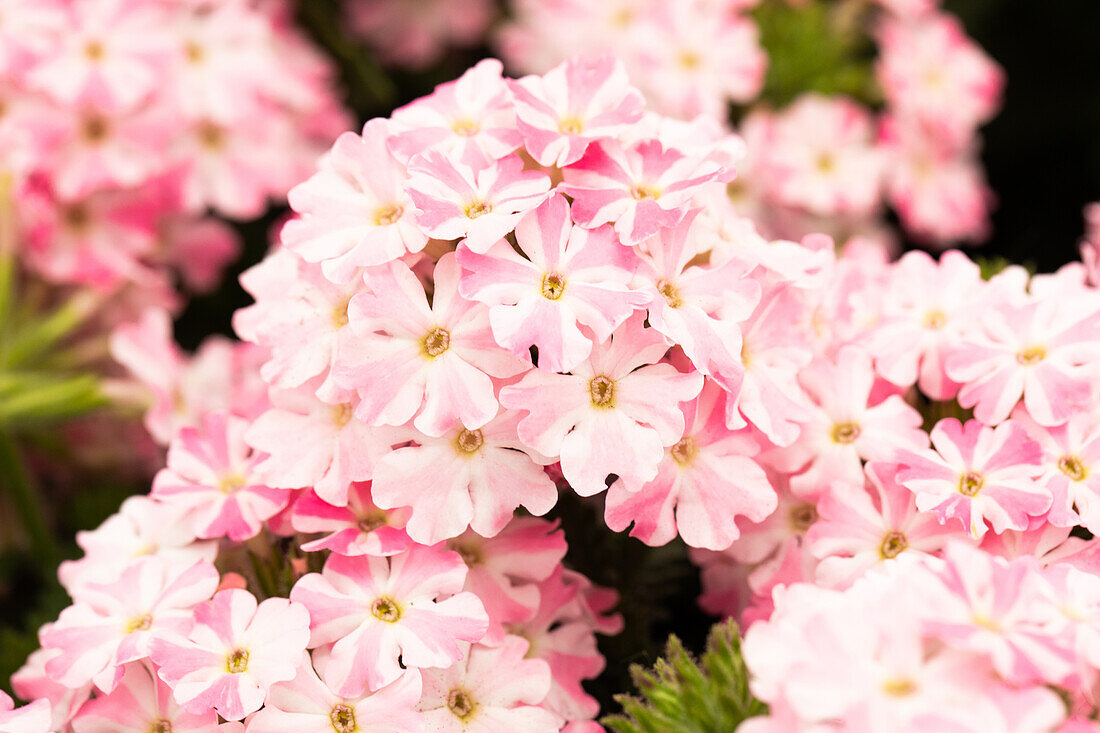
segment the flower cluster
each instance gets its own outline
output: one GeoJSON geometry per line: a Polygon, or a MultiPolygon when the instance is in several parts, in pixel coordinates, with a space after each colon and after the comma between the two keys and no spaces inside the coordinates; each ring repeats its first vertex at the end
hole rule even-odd
{"type": "Polygon", "coordinates": [[[1095,573],[1095,560],[1081,555],[1041,559],[1029,555],[1006,557],[952,542],[940,558],[924,556],[907,563],[899,561],[867,575],[843,592],[799,583],[776,593],[776,609],[770,620],[756,624],[746,633],[744,655],[753,672],[752,689],[770,708],[769,716],[753,718],[737,729],[746,733],[775,733],[790,731],[1054,731],[1096,731],[1089,715],[1095,708],[1094,688],[1100,671],[1100,580],[1095,573]]]}
{"type": "Polygon", "coordinates": [[[1091,700],[1095,663],[1091,643],[1090,545],[1070,533],[1100,532],[1100,297],[1081,262],[1038,277],[1015,265],[991,276],[963,254],[910,252],[895,262],[870,240],[836,248],[828,235],[769,241],[729,198],[746,145],[705,115],[686,122],[647,111],[621,61],[574,58],[540,76],[505,79],[500,61],[486,60],[427,96],[339,137],[314,174],[288,193],[294,213],[268,257],[241,277],[255,302],[234,317],[245,347],[216,343],[190,362],[171,345],[163,315],[116,334],[112,349],[157,395],[147,424],[170,443],[150,496],[131,499],[103,526],[78,538],[86,556],[62,566],[61,579],[75,602],[39,632],[42,645],[13,682],[20,697],[49,700],[54,730],[212,730],[281,731],[307,723],[335,731],[596,730],[597,704],[580,685],[603,669],[595,634],[618,631],[614,594],[563,566],[566,538],[545,516],[566,491],[598,502],[607,526],[654,546],[682,538],[702,567],[705,609],[753,624],[745,652],[760,696],[773,706],[772,729],[882,729],[882,720],[932,720],[925,729],[976,729],[969,715],[1043,731],[1066,716],[1044,685],[1064,690],[1076,709],[1091,700]],[[924,666],[975,679],[924,688],[924,666]],[[851,660],[852,690],[821,695],[838,684],[837,660],[851,660]],[[887,608],[882,624],[859,624],[868,608],[887,608]]]}
{"type": "MultiPolygon", "coordinates": [[[[798,239],[809,232],[826,232],[841,241],[870,238],[890,242],[881,213],[889,203],[911,237],[934,244],[981,240],[986,236],[991,199],[978,158],[977,128],[996,113],[1003,84],[1002,72],[965,33],[957,19],[937,9],[935,2],[881,2],[857,20],[868,28],[879,52],[873,75],[886,106],[878,112],[844,95],[803,94],[781,110],[770,109],[767,102],[751,107],[740,128],[750,152],[735,186],[740,213],[752,217],[768,236],[798,239]]],[[[668,4],[649,0],[607,3],[515,1],[516,18],[501,31],[500,46],[505,59],[519,68],[540,73],[571,55],[611,53],[620,56],[648,99],[663,112],[687,119],[704,113],[725,120],[727,105],[756,103],[763,84],[766,59],[752,15],[746,12],[753,0],[693,0],[668,4]]],[[[847,33],[854,21],[838,9],[834,34],[847,33]]]]}
{"type": "Polygon", "coordinates": [[[5,151],[4,174],[15,179],[23,264],[49,283],[113,292],[129,286],[135,300],[175,305],[176,272],[189,289],[206,290],[217,283],[224,265],[235,257],[238,245],[234,231],[206,212],[237,219],[256,218],[309,170],[316,157],[347,123],[332,90],[333,68],[289,22],[289,4],[283,2],[130,0],[17,0],[6,7],[0,37],[0,150],[5,151]]]}

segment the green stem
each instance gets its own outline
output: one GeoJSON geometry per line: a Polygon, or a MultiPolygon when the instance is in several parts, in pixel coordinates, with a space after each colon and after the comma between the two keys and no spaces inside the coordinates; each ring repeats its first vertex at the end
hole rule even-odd
{"type": "Polygon", "coordinates": [[[40,497],[23,460],[15,440],[7,430],[0,430],[0,487],[7,494],[23,525],[28,534],[36,557],[43,568],[52,569],[60,559],[60,551],[46,522],[40,497]]]}

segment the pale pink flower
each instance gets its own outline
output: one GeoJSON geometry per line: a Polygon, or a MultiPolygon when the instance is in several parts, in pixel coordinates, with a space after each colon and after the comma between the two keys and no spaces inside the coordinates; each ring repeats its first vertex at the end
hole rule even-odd
{"type": "Polygon", "coordinates": [[[492,733],[508,730],[536,733],[558,733],[563,722],[557,715],[539,706],[550,690],[551,676],[548,664],[540,659],[525,658],[530,648],[529,641],[509,634],[498,647],[488,647],[478,644],[469,647],[461,660],[444,670],[428,670],[423,673],[424,691],[416,708],[420,713],[427,729],[441,733],[492,733]]]}
{"type": "Polygon", "coordinates": [[[858,217],[872,214],[878,204],[884,160],[874,145],[874,131],[869,112],[850,99],[807,94],[800,97],[772,120],[767,148],[762,153],[769,194],[782,204],[803,209],[821,216],[845,215],[858,217]]]}
{"type": "Polygon", "coordinates": [[[523,137],[525,148],[540,165],[563,167],[579,161],[591,142],[618,137],[628,126],[641,119],[645,103],[641,93],[630,85],[623,62],[609,55],[589,60],[578,57],[567,60],[542,76],[529,76],[507,83],[515,100],[516,124],[523,137]]]}
{"type": "Polygon", "coordinates": [[[476,45],[494,18],[497,6],[490,0],[353,0],[345,6],[352,28],[371,43],[385,62],[418,70],[437,62],[450,45],[467,46],[476,45]]]}
{"type": "Polygon", "coordinates": [[[201,713],[212,708],[226,720],[239,720],[259,709],[263,705],[272,684],[293,678],[309,638],[310,614],[301,604],[282,598],[269,598],[258,604],[255,597],[246,590],[230,589],[218,592],[212,600],[195,608],[194,624],[189,633],[158,636],[151,644],[151,657],[158,667],[159,677],[172,687],[174,699],[187,711],[201,713]]]}
{"type": "Polygon", "coordinates": [[[322,498],[314,491],[303,492],[294,503],[290,522],[295,531],[310,534],[327,532],[327,536],[301,544],[302,551],[311,552],[330,550],[337,554],[350,556],[363,555],[389,556],[407,549],[411,541],[404,529],[409,513],[407,508],[389,511],[378,508],[371,499],[371,482],[353,482],[347,492],[347,505],[335,506],[322,498]]]}
{"type": "Polygon", "coordinates": [[[5,733],[49,733],[51,728],[50,703],[45,699],[39,699],[30,704],[15,709],[13,700],[4,692],[0,690],[0,725],[5,733]]]}
{"type": "Polygon", "coordinates": [[[1008,561],[962,543],[950,543],[944,552],[945,564],[931,573],[936,583],[926,595],[929,631],[939,637],[988,656],[999,673],[1010,682],[1029,683],[1044,681],[1059,682],[1071,671],[1072,651],[1060,646],[1054,636],[1060,621],[1057,609],[1042,600],[1053,596],[1033,557],[1023,557],[1008,561]]]}
{"type": "Polygon", "coordinates": [[[366,123],[361,136],[348,132],[341,135],[321,162],[320,170],[309,179],[290,190],[288,200],[298,217],[288,221],[281,231],[281,241],[308,262],[319,262],[326,277],[335,282],[349,282],[362,267],[379,265],[422,250],[429,237],[415,226],[412,201],[404,190],[405,168],[389,151],[387,145],[390,129],[387,120],[375,119],[366,123]]]}
{"type": "Polygon", "coordinates": [[[635,75],[656,107],[667,114],[682,118],[704,115],[720,118],[725,117],[730,102],[745,103],[757,96],[763,84],[768,59],[760,45],[758,28],[753,20],[738,11],[738,6],[748,3],[716,3],[709,0],[685,0],[675,3],[641,3],[645,25],[637,34],[635,47],[638,58],[635,75]]]}
{"type": "Polygon", "coordinates": [[[813,352],[807,344],[804,332],[791,326],[804,317],[805,306],[794,289],[784,285],[767,288],[749,320],[741,325],[741,360],[744,368],[740,390],[729,394],[726,409],[726,420],[729,427],[736,429],[750,423],[778,446],[792,445],[800,433],[800,423],[809,418],[809,401],[798,382],[797,373],[813,359],[813,352]]]}
{"type": "Polygon", "coordinates": [[[229,733],[231,728],[218,726],[218,715],[210,708],[193,714],[182,709],[172,696],[172,688],[158,677],[147,663],[135,662],[127,665],[118,686],[109,694],[97,696],[82,708],[72,723],[73,733],[146,733],[163,730],[175,733],[229,733]]]}
{"type": "Polygon", "coordinates": [[[416,207],[415,221],[419,227],[434,238],[448,240],[463,238],[465,245],[475,252],[484,253],[507,233],[513,230],[524,213],[536,207],[545,197],[550,188],[550,179],[541,172],[524,170],[523,160],[516,156],[469,165],[434,151],[429,151],[410,160],[406,191],[416,207]]]}
{"type": "Polygon", "coordinates": [[[937,11],[914,21],[890,19],[881,26],[878,35],[880,55],[876,68],[876,75],[891,106],[900,114],[918,119],[936,129],[936,134],[957,146],[968,139],[976,127],[991,118],[999,106],[1004,80],[1003,70],[968,37],[957,17],[937,11]]]}
{"type": "MultiPolygon", "coordinates": [[[[25,700],[34,700],[45,698],[51,711],[47,719],[53,722],[46,730],[53,731],[62,731],[87,701],[95,687],[91,682],[74,688],[63,685],[51,679],[45,671],[45,665],[51,659],[61,654],[61,650],[39,648],[30,654],[24,665],[11,676],[11,686],[16,695],[25,700]]],[[[41,635],[48,628],[48,624],[38,631],[41,635]]],[[[4,707],[0,695],[0,710],[4,707]]]]}
{"type": "Polygon", "coordinates": [[[424,724],[414,709],[421,694],[421,679],[418,671],[410,670],[376,691],[350,697],[338,694],[323,677],[319,677],[308,654],[303,654],[296,674],[293,680],[275,683],[269,690],[264,709],[248,720],[248,733],[396,733],[421,733],[424,724]]]}
{"type": "Polygon", "coordinates": [[[897,482],[916,494],[916,506],[921,511],[931,511],[944,523],[955,517],[974,538],[982,538],[990,525],[997,534],[1009,529],[1026,529],[1032,517],[1041,516],[1051,507],[1051,492],[1034,481],[1042,473],[1040,445],[1029,439],[1021,424],[1009,420],[993,429],[971,419],[964,425],[952,417],[938,422],[930,433],[933,450],[914,451],[904,450],[898,452],[895,460],[903,466],[897,473],[897,482]]]}
{"type": "Polygon", "coordinates": [[[996,199],[986,180],[977,151],[970,148],[955,150],[944,145],[943,140],[926,129],[887,117],[880,126],[881,143],[889,160],[886,176],[886,195],[908,233],[919,239],[941,247],[957,241],[980,242],[988,237],[990,228],[989,215],[996,199]]]}
{"type": "Polygon", "coordinates": [[[1041,461],[1044,471],[1036,478],[1037,483],[1052,494],[1053,502],[1046,517],[1047,521],[1059,527],[1074,527],[1080,524],[1093,533],[1100,533],[1100,474],[1100,423],[1094,414],[1077,413],[1061,426],[1044,427],[1032,420],[1025,410],[1019,407],[1014,411],[1013,419],[1025,428],[1030,438],[1038,443],[1042,450],[1041,461]]]}
{"type": "Polygon", "coordinates": [[[218,584],[218,574],[213,565],[205,561],[183,566],[154,557],[141,557],[126,567],[117,578],[107,583],[87,583],[80,587],[73,605],[64,610],[57,621],[41,633],[43,648],[62,650],[60,654],[46,662],[46,671],[52,679],[74,689],[91,680],[104,692],[111,692],[122,678],[125,664],[146,657],[149,653],[151,640],[164,632],[184,632],[190,623],[192,607],[212,597],[218,584]]]}
{"type": "Polygon", "coordinates": [[[720,264],[698,264],[694,259],[703,252],[699,228],[694,226],[695,214],[690,214],[674,228],[663,230],[652,239],[638,246],[639,262],[633,286],[649,296],[648,319],[651,326],[681,348],[699,373],[713,379],[727,391],[735,393],[740,390],[744,368],[741,359],[741,336],[739,322],[746,320],[760,301],[761,287],[756,281],[745,277],[754,265],[733,257],[720,264]]]}
{"type": "Polygon", "coordinates": [[[698,399],[683,405],[686,429],[680,441],[667,449],[655,479],[633,492],[619,481],[609,487],[604,518],[612,530],[621,531],[634,522],[630,534],[650,545],[663,545],[679,535],[689,546],[721,550],[729,546],[740,534],[734,518],[741,515],[754,522],[761,522],[777,508],[777,496],[763,470],[751,457],[759,449],[747,434],[730,432],[724,424],[721,390],[712,385],[704,388],[698,399]]]}
{"type": "Polygon", "coordinates": [[[517,383],[501,389],[502,405],[527,413],[519,423],[518,434],[523,442],[546,456],[559,456],[564,477],[579,495],[588,496],[604,491],[608,474],[616,474],[628,490],[635,490],[656,477],[667,446],[675,444],[684,434],[684,417],[677,404],[694,398],[702,388],[703,377],[697,373],[682,374],[669,364],[656,364],[670,347],[662,335],[654,329],[643,328],[643,315],[632,316],[602,345],[568,375],[532,370],[517,383]]]}
{"type": "Polygon", "coordinates": [[[394,136],[390,144],[395,153],[405,160],[428,150],[437,150],[443,154],[470,165],[507,156],[520,146],[523,137],[515,126],[514,106],[508,89],[502,77],[503,64],[495,59],[484,59],[455,80],[438,86],[432,94],[398,109],[393,114],[394,136]]]}
{"type": "Polygon", "coordinates": [[[465,300],[458,295],[459,268],[453,254],[446,254],[434,269],[434,293],[430,308],[422,284],[407,266],[399,261],[366,273],[368,291],[355,296],[348,306],[349,320],[358,340],[340,355],[335,375],[339,384],[358,391],[360,398],[354,414],[369,425],[403,425],[412,418],[417,429],[429,435],[442,435],[458,423],[471,430],[485,426],[499,411],[492,379],[514,376],[529,366],[496,344],[491,334],[487,307],[465,300]]]}
{"type": "Polygon", "coordinates": [[[896,482],[895,476],[900,466],[891,462],[871,462],[865,466],[866,480],[861,488],[846,484],[834,484],[826,490],[817,505],[819,519],[807,531],[805,539],[806,550],[820,560],[815,575],[817,582],[830,587],[846,586],[876,564],[890,560],[905,552],[936,553],[943,547],[949,536],[958,535],[958,529],[943,526],[932,513],[918,512],[912,492],[896,482]]]}
{"type": "Polygon", "coordinates": [[[304,387],[291,391],[272,390],[272,408],[255,418],[244,438],[249,445],[268,456],[255,468],[267,484],[286,489],[311,487],[320,499],[335,506],[347,505],[349,487],[353,482],[370,480],[376,460],[388,450],[393,443],[391,430],[367,426],[355,417],[356,401],[351,393],[336,394],[336,404],[321,403],[308,383],[304,387]]]}
{"type": "Polygon", "coordinates": [[[938,263],[921,250],[906,252],[891,269],[882,304],[882,322],[872,329],[867,347],[874,359],[876,371],[892,383],[904,387],[917,384],[923,393],[935,400],[946,400],[953,396],[959,387],[946,376],[944,362],[949,352],[969,326],[984,289],[979,266],[959,251],[944,252],[938,263]]]}
{"type": "Polygon", "coordinates": [[[806,473],[793,479],[800,490],[811,491],[836,480],[858,485],[862,479],[862,461],[890,459],[896,450],[919,450],[928,446],[928,437],[921,428],[923,417],[899,395],[891,394],[882,399],[874,393],[875,377],[870,356],[861,347],[848,345],[840,348],[834,359],[820,359],[801,372],[800,381],[816,405],[808,414],[797,442],[783,452],[781,465],[792,470],[809,465],[806,473]]]}
{"type": "Polygon", "coordinates": [[[371,493],[375,502],[384,510],[407,506],[412,510],[405,530],[414,541],[428,545],[459,535],[469,527],[482,536],[491,537],[503,529],[520,505],[536,517],[545,514],[557,501],[557,487],[541,468],[552,460],[532,453],[515,435],[520,413],[508,410],[478,429],[457,427],[437,438],[416,434],[411,437],[415,445],[398,448],[380,459],[376,466],[371,493]]]}
{"type": "Polygon", "coordinates": [[[1100,354],[1100,311],[1092,308],[1081,314],[1076,299],[1065,300],[1054,294],[1020,304],[1002,303],[996,307],[984,309],[978,317],[978,327],[966,335],[946,359],[946,371],[949,378],[962,384],[957,400],[963,407],[974,407],[974,415],[985,424],[994,425],[1007,418],[1021,398],[1030,416],[1041,425],[1051,426],[1063,423],[1077,410],[1094,398],[1095,380],[1086,365],[1100,354]]]}
{"type": "Polygon", "coordinates": [[[661,227],[672,227],[679,223],[688,211],[693,198],[707,183],[732,177],[732,172],[716,162],[685,154],[674,148],[666,148],[658,139],[649,139],[627,146],[611,141],[593,143],[582,158],[564,170],[565,183],[559,189],[574,199],[572,211],[575,222],[589,229],[612,221],[623,244],[636,245],[658,232],[661,227]]]}
{"type": "Polygon", "coordinates": [[[244,433],[250,427],[247,420],[222,413],[210,413],[204,418],[202,432],[193,428],[183,428],[169,447],[166,468],[158,472],[153,482],[152,495],[161,500],[187,508],[187,518],[199,538],[207,539],[225,536],[234,541],[241,541],[256,535],[261,529],[263,522],[284,508],[290,500],[290,492],[285,489],[268,486],[256,471],[266,455],[255,451],[244,441],[244,433]]]}
{"type": "Polygon", "coordinates": [[[538,583],[546,580],[558,569],[567,549],[563,533],[554,523],[531,517],[516,517],[500,533],[489,539],[470,530],[446,542],[447,548],[458,552],[469,569],[464,588],[482,600],[489,618],[489,629],[481,643],[491,646],[498,645],[511,625],[529,619],[539,607],[538,583]]]}
{"type": "Polygon", "coordinates": [[[467,572],[458,554],[416,545],[392,558],[329,556],[322,573],[311,573],[301,578],[291,591],[291,599],[306,606],[310,614],[310,648],[332,643],[331,657],[326,668],[327,681],[338,695],[360,695],[365,689],[376,690],[399,678],[404,668],[447,667],[463,655],[458,642],[479,640],[487,629],[487,618],[481,602],[472,593],[460,592],[467,572]]]}
{"type": "Polygon", "coordinates": [[[361,281],[338,285],[325,278],[319,265],[306,263],[288,249],[281,248],[241,275],[241,285],[257,302],[237,311],[233,318],[234,329],[243,340],[262,346],[271,352],[259,373],[270,386],[287,389],[298,387],[315,377],[324,376],[326,380],[316,388],[320,397],[330,401],[336,389],[329,376],[340,344],[353,337],[348,322],[348,305],[352,297],[363,289],[361,281]]]}
{"type": "Polygon", "coordinates": [[[51,50],[28,73],[27,80],[35,89],[44,91],[66,106],[88,101],[106,108],[132,108],[157,88],[162,71],[158,51],[166,39],[166,9],[136,0],[100,0],[70,4],[67,8],[68,23],[54,25],[51,50]]]}
{"type": "Polygon", "coordinates": [[[532,345],[538,349],[538,368],[553,371],[568,371],[590,355],[594,339],[581,330],[581,325],[589,328],[597,343],[602,343],[638,307],[646,303],[645,295],[631,292],[628,285],[636,263],[632,250],[620,244],[609,226],[588,230],[572,225],[569,206],[564,197],[555,194],[519,222],[515,236],[520,255],[507,240],[500,240],[481,255],[462,245],[455,255],[464,272],[458,288],[464,297],[490,305],[489,318],[496,342],[523,357],[532,345]]]}

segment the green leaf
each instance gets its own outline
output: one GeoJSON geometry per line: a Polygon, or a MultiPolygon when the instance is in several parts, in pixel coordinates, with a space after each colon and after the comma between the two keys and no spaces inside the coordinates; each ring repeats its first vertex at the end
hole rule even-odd
{"type": "Polygon", "coordinates": [[[745,719],[766,713],[766,706],[751,695],[748,683],[748,673],[741,655],[739,629],[732,619],[715,625],[708,638],[707,647],[700,660],[694,659],[676,636],[670,636],[664,656],[650,669],[637,665],[632,666],[631,675],[640,697],[629,695],[615,696],[623,709],[621,714],[607,716],[600,722],[616,733],[731,733],[745,719]]]}

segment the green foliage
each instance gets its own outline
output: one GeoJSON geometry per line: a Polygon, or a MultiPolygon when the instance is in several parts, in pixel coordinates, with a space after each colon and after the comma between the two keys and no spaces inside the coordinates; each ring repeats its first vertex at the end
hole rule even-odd
{"type": "Polygon", "coordinates": [[[794,5],[782,0],[766,0],[753,12],[760,29],[762,46],[768,51],[769,63],[762,100],[781,108],[802,93],[845,94],[867,104],[877,104],[881,97],[873,78],[872,63],[875,52],[873,43],[868,34],[868,4],[862,0],[814,0],[794,5]]]}
{"type": "Polygon", "coordinates": [[[632,666],[631,674],[641,698],[625,694],[615,696],[623,709],[623,714],[607,716],[600,722],[616,733],[731,733],[745,719],[766,713],[765,705],[753,697],[748,687],[748,673],[740,652],[740,639],[737,625],[731,620],[715,624],[709,636],[706,650],[698,662],[689,654],[675,635],[670,637],[665,655],[650,669],[637,665],[632,666]]]}

